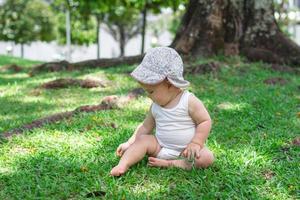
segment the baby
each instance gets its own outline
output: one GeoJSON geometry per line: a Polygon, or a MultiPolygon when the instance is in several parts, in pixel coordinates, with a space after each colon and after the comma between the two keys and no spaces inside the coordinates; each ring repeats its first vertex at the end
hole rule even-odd
{"type": "Polygon", "coordinates": [[[205,142],[208,137],[212,124],[211,119],[206,109],[201,101],[191,93],[184,89],[190,85],[188,81],[184,80],[183,75],[183,63],[181,57],[174,49],[167,47],[157,47],[148,51],[143,59],[142,63],[131,73],[132,77],[137,80],[147,93],[149,97],[153,102],[147,115],[143,122],[136,129],[133,135],[127,142],[120,144],[115,153],[121,157],[118,165],[113,168],[110,172],[112,176],[119,176],[123,174],[133,165],[142,159],[147,153],[148,157],[148,165],[155,167],[177,167],[189,170],[193,164],[197,168],[205,168],[211,165],[214,159],[213,153],[205,146],[205,142]],[[152,133],[155,127],[155,134],[152,133]]]}

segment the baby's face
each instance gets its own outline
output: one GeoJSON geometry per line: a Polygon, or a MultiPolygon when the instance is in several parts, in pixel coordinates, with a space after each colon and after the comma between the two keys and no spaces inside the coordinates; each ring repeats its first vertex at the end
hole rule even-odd
{"type": "Polygon", "coordinates": [[[149,98],[153,100],[153,102],[157,103],[158,105],[162,106],[169,102],[170,98],[170,89],[169,85],[166,81],[162,81],[164,82],[154,85],[141,84],[141,85],[146,92],[149,98]]]}

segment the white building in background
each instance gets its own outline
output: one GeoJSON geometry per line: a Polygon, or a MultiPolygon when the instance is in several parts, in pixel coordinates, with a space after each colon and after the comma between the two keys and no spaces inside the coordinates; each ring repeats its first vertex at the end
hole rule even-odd
{"type": "MultiPolygon", "coordinates": [[[[66,58],[68,49],[64,46],[59,45],[55,42],[48,43],[44,42],[34,42],[29,45],[24,45],[24,58],[35,60],[48,61],[52,61],[63,60],[66,58]]],[[[107,58],[118,57],[120,54],[119,45],[113,38],[105,29],[101,28],[100,31],[100,58],[107,58]]],[[[167,30],[162,31],[159,36],[155,35],[149,26],[147,28],[145,39],[145,51],[150,48],[154,45],[166,46],[171,44],[173,37],[167,30]]],[[[87,46],[80,46],[72,45],[71,50],[71,61],[74,62],[89,59],[97,59],[97,48],[96,44],[87,46]]],[[[21,55],[21,49],[20,45],[15,44],[12,42],[8,42],[0,41],[0,54],[9,55],[20,57],[21,55]]],[[[141,50],[141,35],[139,35],[134,38],[130,40],[127,44],[125,48],[125,55],[127,56],[140,54],[141,50]]],[[[148,25],[152,24],[161,19],[167,17],[171,15],[170,11],[165,11],[165,13],[158,16],[148,16],[147,21],[148,25]]]]}
{"type": "Polygon", "coordinates": [[[291,35],[293,40],[298,44],[300,45],[300,0],[289,0],[289,4],[288,7],[295,11],[290,11],[287,17],[291,20],[295,22],[289,26],[288,30],[291,35]]]}

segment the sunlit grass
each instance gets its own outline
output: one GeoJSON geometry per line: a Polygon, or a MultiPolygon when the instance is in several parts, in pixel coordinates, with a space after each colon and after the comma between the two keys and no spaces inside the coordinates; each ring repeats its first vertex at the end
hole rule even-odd
{"type": "MultiPolygon", "coordinates": [[[[90,113],[80,114],[71,119],[47,125],[0,142],[0,199],[85,199],[87,194],[94,191],[102,191],[106,193],[103,199],[298,199],[300,188],[299,174],[300,170],[299,147],[290,143],[300,135],[300,124],[298,115],[300,102],[299,93],[300,80],[298,75],[267,70],[264,63],[246,63],[241,57],[227,58],[222,56],[209,59],[198,59],[199,64],[217,60],[222,66],[220,72],[201,75],[187,75],[187,79],[191,81],[190,91],[200,98],[207,107],[213,120],[213,128],[207,144],[217,157],[213,166],[205,170],[186,171],[178,169],[161,169],[148,167],[146,158],[130,169],[126,175],[120,178],[112,178],[109,174],[110,169],[120,160],[115,156],[115,150],[120,143],[126,141],[131,135],[136,127],[144,118],[152,102],[146,97],[142,97],[129,103],[121,109],[90,113]],[[262,82],[270,77],[281,77],[287,80],[287,85],[267,85],[262,82]]],[[[43,73],[30,78],[27,73],[34,62],[13,58],[0,56],[0,65],[15,63],[26,66],[26,70],[20,73],[0,72],[0,133],[49,115],[72,110],[82,105],[98,104],[103,97],[109,95],[125,95],[138,85],[128,74],[135,66],[123,66],[102,70],[89,70],[69,72],[43,73]],[[39,88],[41,84],[55,79],[68,78],[93,78],[103,80],[108,83],[106,88],[85,89],[74,87],[57,90],[47,90],[39,88]]]]}

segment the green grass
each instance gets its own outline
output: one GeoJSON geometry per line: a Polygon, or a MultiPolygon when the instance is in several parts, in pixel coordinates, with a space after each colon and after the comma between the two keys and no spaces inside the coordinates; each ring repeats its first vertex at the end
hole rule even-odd
{"type": "MultiPolygon", "coordinates": [[[[167,169],[149,168],[145,159],[130,169],[127,174],[119,178],[109,176],[110,169],[119,162],[114,153],[115,149],[131,135],[135,128],[143,119],[151,102],[145,96],[130,103],[123,109],[76,115],[74,118],[45,126],[4,141],[0,145],[0,199],[86,199],[86,194],[95,191],[104,191],[106,195],[94,198],[117,199],[300,199],[300,180],[299,182],[300,167],[299,146],[291,145],[291,141],[300,135],[300,121],[297,114],[300,110],[299,75],[272,71],[267,69],[263,63],[246,63],[240,58],[231,58],[217,57],[212,59],[222,62],[222,71],[216,74],[189,75],[185,78],[191,81],[190,91],[196,94],[206,105],[214,122],[212,131],[207,144],[215,154],[216,160],[212,167],[205,170],[186,171],[178,169],[167,169]],[[273,77],[281,77],[287,80],[287,84],[282,86],[278,85],[273,86],[264,84],[264,80],[273,77]],[[109,123],[114,123],[118,126],[115,130],[109,123]]],[[[124,66],[102,70],[88,70],[77,72],[44,73],[30,78],[26,73],[35,62],[0,56],[0,65],[15,63],[27,66],[25,71],[16,74],[12,72],[0,72],[0,133],[19,126],[41,117],[60,112],[72,110],[82,105],[99,103],[102,97],[113,94],[124,95],[138,85],[125,73],[132,70],[135,66],[124,66]],[[110,82],[106,88],[86,89],[73,87],[57,90],[37,89],[40,84],[61,77],[83,78],[88,77],[99,78],[110,82]]]]}

